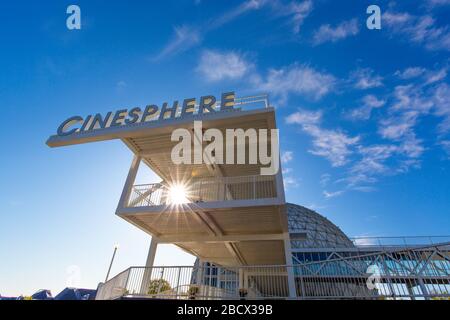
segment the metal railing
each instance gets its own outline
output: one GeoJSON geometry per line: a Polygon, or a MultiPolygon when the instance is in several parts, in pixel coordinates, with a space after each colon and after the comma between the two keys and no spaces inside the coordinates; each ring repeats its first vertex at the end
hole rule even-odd
{"type": "Polygon", "coordinates": [[[365,236],[359,237],[354,237],[350,239],[355,246],[362,248],[368,248],[372,247],[381,248],[411,247],[418,246],[431,245],[438,244],[446,242],[450,242],[450,236],[405,236],[403,237],[395,236],[375,237],[365,236]]]}
{"type": "Polygon", "coordinates": [[[356,251],[354,255],[343,257],[338,254],[331,255],[322,261],[304,262],[289,266],[258,266],[218,267],[204,264],[191,267],[133,267],[128,269],[99,287],[97,299],[116,299],[122,297],[134,298],[139,297],[165,299],[287,299],[295,298],[289,293],[288,273],[293,274],[296,299],[443,299],[450,299],[450,242],[438,245],[412,249],[406,248],[395,251],[360,254],[356,251]]]}
{"type": "Polygon", "coordinates": [[[128,282],[128,278],[131,271],[131,267],[116,276],[105,283],[100,285],[97,291],[96,300],[113,300],[121,297],[127,294],[126,289],[128,282]]]}
{"type": "MultiPolygon", "coordinates": [[[[266,176],[257,175],[253,176],[219,177],[193,179],[186,183],[185,191],[186,203],[197,203],[217,201],[246,200],[277,198],[277,193],[276,180],[275,176],[266,176]]],[[[136,185],[132,187],[128,207],[142,207],[149,206],[168,205],[172,203],[171,191],[171,187],[163,183],[136,185]]]]}
{"type": "MultiPolygon", "coordinates": [[[[230,111],[237,111],[243,109],[243,111],[247,111],[261,109],[266,109],[270,107],[269,99],[267,94],[262,94],[260,95],[248,96],[235,98],[234,103],[234,108],[230,111]]],[[[212,107],[215,111],[219,111],[221,106],[221,100],[215,102],[215,103],[212,107]]],[[[194,114],[198,114],[200,106],[197,102],[193,107],[194,114]]],[[[175,115],[177,117],[181,116],[182,111],[181,108],[177,108],[175,115]]]]}

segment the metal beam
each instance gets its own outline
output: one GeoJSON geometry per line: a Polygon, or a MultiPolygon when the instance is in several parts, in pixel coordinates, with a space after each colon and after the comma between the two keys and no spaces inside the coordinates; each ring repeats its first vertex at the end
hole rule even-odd
{"type": "Polygon", "coordinates": [[[241,265],[245,265],[247,264],[245,259],[242,254],[239,250],[234,243],[228,242],[226,242],[225,245],[229,251],[234,257],[241,265]]]}
{"type": "Polygon", "coordinates": [[[131,190],[133,186],[139,167],[141,161],[141,157],[139,156],[134,156],[132,163],[130,167],[126,181],[119,202],[116,212],[116,214],[121,210],[127,206],[131,193],[131,190]]]}
{"type": "Polygon", "coordinates": [[[189,234],[183,234],[164,236],[158,237],[159,243],[194,243],[198,242],[209,243],[232,242],[253,241],[278,240],[283,240],[284,238],[283,234],[258,234],[236,235],[227,235],[205,236],[201,236],[189,234]]]}

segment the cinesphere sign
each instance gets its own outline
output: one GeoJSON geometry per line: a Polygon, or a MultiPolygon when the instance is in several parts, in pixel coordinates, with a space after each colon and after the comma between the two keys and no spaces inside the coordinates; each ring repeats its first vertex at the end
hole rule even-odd
{"type": "Polygon", "coordinates": [[[204,114],[240,110],[234,109],[235,101],[235,92],[222,93],[220,104],[220,108],[216,109],[217,100],[215,96],[202,96],[199,101],[198,110],[196,110],[196,99],[192,98],[184,99],[180,112],[178,112],[179,108],[179,104],[177,100],[170,107],[167,103],[163,103],[161,109],[156,105],[152,104],[145,107],[146,108],[135,107],[131,109],[122,109],[115,112],[108,112],[104,118],[101,114],[89,115],[84,118],[80,116],[73,116],[64,121],[57,129],[57,135],[62,137],[71,135],[77,133],[85,132],[112,127],[117,127],[153,121],[162,121],[177,118],[181,118],[192,115],[200,115],[204,114]]]}

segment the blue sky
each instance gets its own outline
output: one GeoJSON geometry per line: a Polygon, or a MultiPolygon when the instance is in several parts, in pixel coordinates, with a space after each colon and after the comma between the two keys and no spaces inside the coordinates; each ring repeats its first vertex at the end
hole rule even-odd
{"type": "MultiPolygon", "coordinates": [[[[115,141],[52,149],[44,144],[63,119],[76,114],[85,115],[119,109],[234,90],[238,96],[268,93],[277,111],[277,123],[280,129],[284,176],[288,200],[318,210],[351,236],[445,235],[450,234],[450,92],[449,88],[450,0],[405,1],[193,1],[90,1],[73,1],[81,8],[82,30],[70,31],[65,26],[67,1],[3,1],[0,5],[0,105],[3,119],[0,129],[3,150],[0,162],[0,295],[30,294],[39,288],[50,288],[56,294],[71,280],[83,287],[94,287],[104,278],[114,243],[121,245],[112,272],[117,273],[131,265],[143,265],[150,238],[114,215],[132,156],[121,142],[115,141]],[[379,4],[383,13],[381,30],[367,30],[365,23],[368,4],[379,4]]],[[[158,251],[156,265],[184,265],[192,263],[191,257],[170,246],[164,246],[158,251]]]]}

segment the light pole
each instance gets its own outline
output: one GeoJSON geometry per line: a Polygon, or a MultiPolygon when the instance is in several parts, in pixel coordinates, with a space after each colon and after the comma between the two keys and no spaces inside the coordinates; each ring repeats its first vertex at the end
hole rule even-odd
{"type": "Polygon", "coordinates": [[[109,267],[106,277],[105,282],[105,284],[108,280],[109,276],[113,263],[116,253],[118,249],[119,245],[115,245],[114,247],[114,251],[112,257],[109,267]]]}

